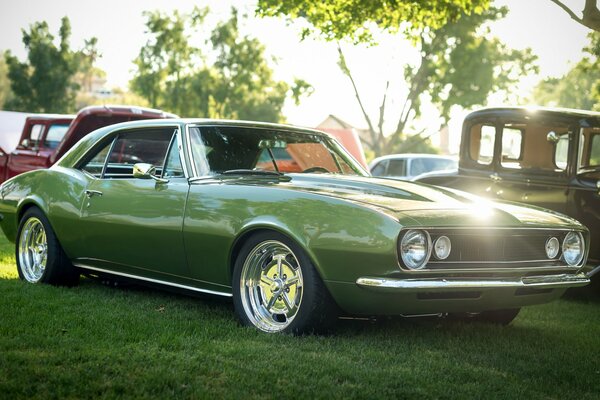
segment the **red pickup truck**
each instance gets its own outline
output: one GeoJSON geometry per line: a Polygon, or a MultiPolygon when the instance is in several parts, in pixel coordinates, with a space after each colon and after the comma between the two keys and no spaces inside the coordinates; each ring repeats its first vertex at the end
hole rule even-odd
{"type": "Polygon", "coordinates": [[[92,106],[81,109],[76,115],[46,114],[38,114],[27,117],[18,146],[10,153],[0,152],[0,183],[12,177],[24,172],[36,169],[47,168],[52,165],[79,140],[89,133],[101,127],[122,122],[136,120],[162,118],[176,118],[176,115],[153,109],[125,106],[92,106]]]}

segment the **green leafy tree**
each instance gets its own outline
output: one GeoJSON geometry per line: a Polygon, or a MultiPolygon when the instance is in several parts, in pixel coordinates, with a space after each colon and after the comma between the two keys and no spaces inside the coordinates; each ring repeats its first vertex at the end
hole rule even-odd
{"type": "Polygon", "coordinates": [[[326,40],[344,39],[373,41],[368,29],[375,23],[377,28],[393,33],[401,31],[411,39],[421,56],[418,65],[405,65],[404,78],[408,92],[395,114],[399,116],[392,135],[385,135],[383,129],[388,111],[387,99],[390,82],[386,83],[377,119],[373,119],[367,111],[358,88],[357,81],[343,51],[342,46],[338,41],[339,63],[340,69],[348,78],[369,130],[370,136],[365,142],[378,155],[395,151],[432,151],[427,138],[419,134],[414,139],[409,133],[410,124],[421,115],[422,100],[428,99],[437,107],[445,124],[453,106],[470,107],[485,103],[489,93],[508,90],[519,80],[520,76],[538,70],[534,63],[536,58],[529,49],[521,51],[511,49],[490,35],[484,24],[503,18],[507,13],[507,8],[488,7],[488,2],[443,1],[436,4],[444,10],[438,17],[429,14],[428,2],[398,2],[403,7],[415,7],[413,12],[394,16],[397,10],[386,2],[369,2],[367,15],[360,11],[364,1],[316,2],[263,0],[258,2],[262,15],[278,15],[286,12],[291,18],[301,16],[313,24],[312,29],[319,31],[326,40]],[[333,22],[330,26],[316,16],[339,13],[352,13],[352,30],[344,25],[340,28],[333,22]],[[375,16],[390,14],[380,22],[375,16]],[[424,8],[420,14],[416,10],[420,7],[424,8]],[[361,33],[353,34],[353,29],[361,33]]]}
{"type": "Polygon", "coordinates": [[[9,100],[10,100],[13,95],[10,86],[10,81],[8,77],[8,67],[4,58],[4,54],[0,54],[0,109],[4,108],[4,104],[9,100]]]}
{"type": "Polygon", "coordinates": [[[589,110],[593,109],[600,110],[600,32],[591,32],[589,36],[591,44],[583,50],[587,53],[582,60],[578,62],[575,66],[562,77],[552,77],[544,79],[534,88],[533,95],[533,101],[539,105],[555,107],[561,107],[583,109],[589,110]]]}
{"type": "Polygon", "coordinates": [[[330,0],[326,1],[314,0],[259,0],[257,12],[262,16],[286,16],[292,19],[300,18],[305,20],[311,25],[304,28],[302,32],[303,38],[315,32],[328,40],[333,41],[350,39],[354,43],[373,41],[372,31],[374,26],[392,33],[401,31],[419,36],[419,32],[429,29],[437,29],[460,18],[463,14],[480,13],[489,6],[490,0],[423,0],[419,1],[409,0],[330,0]]]}
{"type": "Polygon", "coordinates": [[[313,89],[305,81],[297,80],[291,85],[274,79],[272,69],[267,60],[264,45],[254,38],[242,35],[239,30],[239,15],[234,8],[228,20],[221,22],[209,33],[204,51],[191,45],[189,41],[192,31],[209,31],[204,21],[209,9],[195,8],[190,14],[175,13],[170,16],[155,11],[146,13],[148,30],[151,37],[134,61],[137,71],[130,85],[133,91],[146,98],[152,106],[163,108],[181,115],[219,118],[246,119],[279,122],[284,120],[282,109],[286,98],[290,97],[296,101],[313,89]]]}
{"type": "Polygon", "coordinates": [[[23,42],[28,52],[27,61],[21,62],[8,51],[5,55],[5,59],[8,66],[8,75],[11,82],[11,87],[14,97],[5,104],[6,108],[19,111],[36,112],[56,112],[61,113],[73,111],[75,94],[78,87],[73,81],[73,77],[78,69],[78,52],[70,50],[69,41],[71,30],[69,19],[65,16],[61,21],[59,33],[59,46],[54,45],[54,37],[49,31],[48,24],[44,21],[35,23],[30,27],[29,31],[23,30],[23,42]]]}

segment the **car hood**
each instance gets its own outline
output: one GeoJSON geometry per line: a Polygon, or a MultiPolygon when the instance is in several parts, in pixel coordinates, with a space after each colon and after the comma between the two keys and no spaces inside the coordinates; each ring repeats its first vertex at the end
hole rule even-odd
{"type": "Polygon", "coordinates": [[[367,177],[333,176],[310,174],[291,174],[292,180],[282,185],[292,190],[296,190],[344,200],[377,210],[397,219],[403,224],[430,226],[506,226],[557,227],[557,225],[567,227],[582,227],[577,221],[558,213],[536,207],[519,205],[515,203],[495,202],[460,191],[405,181],[367,177]]]}

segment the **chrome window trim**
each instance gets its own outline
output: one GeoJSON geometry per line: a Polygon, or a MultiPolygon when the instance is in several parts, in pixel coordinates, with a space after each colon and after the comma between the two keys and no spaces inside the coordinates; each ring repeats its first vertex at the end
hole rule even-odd
{"type": "Polygon", "coordinates": [[[490,272],[537,271],[575,271],[584,267],[584,263],[587,259],[587,253],[589,234],[587,237],[584,229],[564,228],[522,227],[440,227],[406,226],[401,228],[397,238],[396,251],[396,256],[397,264],[401,272],[411,274],[417,274],[421,273],[428,274],[455,273],[490,272]],[[412,229],[418,229],[427,231],[430,236],[433,231],[461,231],[469,230],[476,231],[498,231],[509,230],[561,232],[569,232],[574,231],[582,234],[586,248],[584,256],[579,264],[574,266],[570,266],[565,263],[558,266],[535,266],[515,267],[511,268],[503,267],[493,268],[489,267],[473,268],[439,268],[435,269],[427,268],[428,265],[443,265],[441,264],[454,265],[460,264],[501,265],[538,263],[543,262],[548,263],[561,261],[557,259],[547,259],[539,261],[535,260],[521,261],[493,261],[489,262],[481,261],[428,261],[424,268],[417,270],[412,270],[403,266],[399,252],[399,240],[403,232],[412,229]]]}
{"type": "Polygon", "coordinates": [[[203,293],[221,296],[226,297],[232,297],[232,293],[221,292],[207,289],[203,289],[186,285],[171,282],[130,274],[94,267],[85,264],[77,263],[72,264],[77,267],[82,269],[100,272],[124,277],[139,280],[145,281],[188,290],[203,293]]]}

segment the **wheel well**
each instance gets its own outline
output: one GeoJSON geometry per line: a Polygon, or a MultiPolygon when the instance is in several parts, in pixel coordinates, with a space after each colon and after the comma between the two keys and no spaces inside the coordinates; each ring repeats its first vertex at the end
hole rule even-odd
{"type": "Polygon", "coordinates": [[[30,202],[28,203],[23,205],[17,214],[17,223],[18,225],[21,220],[21,219],[27,210],[34,207],[38,208],[40,207],[36,204],[32,202],[30,202]]]}
{"type": "Polygon", "coordinates": [[[242,247],[248,238],[258,233],[263,232],[274,232],[281,233],[272,229],[260,228],[255,228],[257,229],[252,229],[244,233],[237,238],[234,243],[232,249],[230,253],[229,264],[229,274],[230,278],[232,277],[236,259],[240,252],[242,247]]]}

